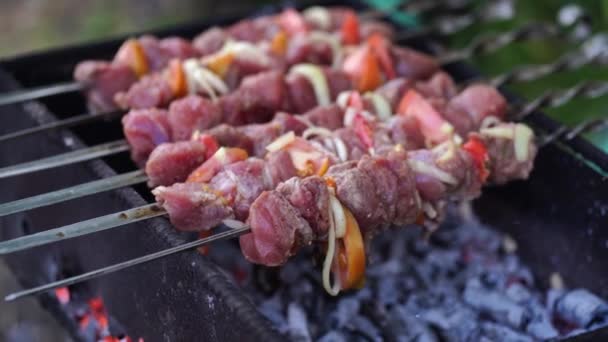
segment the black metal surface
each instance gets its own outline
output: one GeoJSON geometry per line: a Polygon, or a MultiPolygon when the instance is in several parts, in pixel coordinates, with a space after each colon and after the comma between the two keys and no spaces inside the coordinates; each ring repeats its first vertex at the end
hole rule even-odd
{"type": "MultiPolygon", "coordinates": [[[[474,207],[484,221],[512,235],[517,239],[522,257],[531,265],[542,282],[553,272],[560,272],[569,287],[584,286],[608,298],[608,194],[608,181],[574,155],[555,145],[550,145],[540,152],[531,180],[487,190],[474,207]]],[[[143,337],[146,341],[183,340],[226,341],[231,340],[280,340],[236,286],[232,284],[217,266],[194,253],[186,253],[90,282],[86,286],[73,289],[77,293],[98,293],[103,297],[110,314],[133,337],[143,337]]],[[[66,275],[71,275],[183,243],[189,236],[176,233],[164,219],[155,219],[110,232],[101,233],[10,256],[7,260],[23,286],[39,285],[66,275]]],[[[0,238],[5,239],[144,204],[144,199],[132,187],[0,219],[0,238]]],[[[107,42],[91,44],[1,61],[0,66],[26,87],[69,80],[73,66],[82,59],[110,57],[120,43],[120,39],[107,42]]],[[[134,166],[124,154],[107,159],[0,181],[0,201],[4,202],[131,170],[134,166]]],[[[95,144],[120,137],[119,121],[114,120],[75,129],[76,137],[67,131],[53,132],[45,136],[35,136],[0,144],[0,165],[12,164],[66,151],[65,139],[73,140],[73,149],[85,144],[95,144]]],[[[50,121],[56,118],[41,107],[30,105],[25,107],[16,105],[0,109],[7,112],[5,124],[0,127],[0,134],[50,121]]],[[[73,94],[44,100],[46,108],[62,117],[84,111],[83,97],[73,94]]],[[[584,140],[576,139],[568,146],[608,171],[608,157],[584,140]]],[[[68,328],[77,340],[81,337],[74,323],[51,296],[45,296],[42,301],[68,328]]],[[[225,19],[211,23],[191,25],[159,33],[192,36],[211,24],[222,24],[232,20],[225,19]]],[[[473,70],[460,63],[446,69],[459,80],[476,75],[473,70]]],[[[556,123],[541,114],[530,117],[533,126],[549,131],[555,129],[556,123]]],[[[0,73],[0,91],[15,89],[18,85],[6,74],[0,73]]],[[[437,51],[425,41],[413,41],[415,47],[437,51]]],[[[591,333],[592,338],[605,337],[608,332],[604,329],[591,333]]],[[[146,188],[139,188],[145,198],[146,188]]]]}

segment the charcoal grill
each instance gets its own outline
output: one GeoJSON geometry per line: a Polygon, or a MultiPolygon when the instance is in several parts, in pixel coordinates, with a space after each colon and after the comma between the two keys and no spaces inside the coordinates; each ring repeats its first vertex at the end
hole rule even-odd
{"type": "MultiPolygon", "coordinates": [[[[534,172],[529,180],[487,190],[474,204],[475,211],[483,221],[512,235],[519,243],[520,254],[542,279],[548,279],[550,273],[559,272],[569,286],[587,288],[603,297],[608,297],[608,231],[604,228],[608,222],[608,188],[607,184],[608,156],[585,140],[578,137],[567,141],[560,139],[544,148],[538,157],[534,172]]],[[[118,334],[125,332],[132,336],[141,336],[148,340],[251,340],[278,341],[282,339],[217,265],[193,253],[184,253],[75,286],[72,290],[74,299],[85,299],[92,294],[101,294],[111,315],[112,329],[118,334]]],[[[158,218],[133,224],[123,229],[99,233],[8,256],[6,260],[23,287],[31,287],[184,243],[187,238],[176,233],[166,220],[158,218]]],[[[35,232],[40,228],[57,226],[145,204],[151,197],[144,186],[134,186],[1,218],[0,236],[3,240],[35,232]]],[[[71,47],[0,61],[0,92],[70,80],[74,64],[86,58],[110,58],[123,39],[71,47]]],[[[0,163],[6,166],[120,138],[120,125],[117,119],[7,142],[0,145],[0,163]]],[[[132,170],[132,163],[125,154],[1,181],[1,203],[132,170]]],[[[4,107],[2,111],[10,120],[0,128],[1,134],[86,112],[83,96],[74,93],[51,97],[42,101],[4,107]]],[[[68,308],[60,305],[55,296],[47,294],[40,297],[43,305],[65,325],[76,340],[85,340],[68,308]]],[[[235,17],[194,24],[155,33],[160,36],[173,34],[189,37],[212,25],[224,25],[239,18],[235,17]]],[[[554,132],[561,126],[540,112],[529,116],[529,123],[541,131],[554,132]]],[[[479,75],[465,64],[455,63],[445,68],[459,82],[479,75]]],[[[438,45],[428,38],[407,42],[417,48],[432,52],[438,52],[438,45]]],[[[608,329],[604,328],[573,338],[577,340],[590,340],[608,336],[608,329]]],[[[269,12],[279,8],[268,7],[269,12]]]]}

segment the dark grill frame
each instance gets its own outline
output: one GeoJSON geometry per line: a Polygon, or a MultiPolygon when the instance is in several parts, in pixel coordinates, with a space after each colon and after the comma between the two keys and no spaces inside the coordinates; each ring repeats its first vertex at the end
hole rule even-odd
{"type": "MultiPolygon", "coordinates": [[[[608,297],[608,276],[600,272],[608,268],[608,230],[602,228],[608,221],[608,197],[606,178],[589,168],[586,163],[564,148],[574,151],[604,170],[608,170],[608,156],[582,138],[546,147],[541,152],[531,180],[488,190],[475,204],[476,211],[484,221],[514,236],[519,242],[522,256],[544,280],[550,272],[559,271],[569,287],[584,286],[604,297],[608,297]]],[[[266,341],[281,340],[236,286],[230,283],[219,267],[208,260],[185,253],[96,280],[74,288],[76,294],[101,293],[112,317],[132,336],[143,336],[146,341],[163,340],[262,340],[266,341]]],[[[21,283],[29,287],[183,243],[184,237],[176,233],[166,220],[157,218],[114,230],[12,255],[6,259],[21,283]],[[61,267],[61,273],[48,265],[61,267]]],[[[123,38],[65,48],[0,60],[0,92],[68,80],[73,67],[80,60],[92,58],[110,58],[123,38]]],[[[50,207],[0,218],[0,238],[4,239],[144,204],[145,200],[132,188],[125,188],[50,207]]],[[[127,156],[118,156],[22,177],[0,180],[2,202],[103,177],[108,177],[132,168],[127,156]]],[[[69,150],[63,142],[65,138],[73,140],[72,149],[117,138],[119,123],[115,121],[76,129],[78,136],[66,130],[42,136],[35,136],[0,145],[0,164],[7,165],[69,150]]],[[[84,112],[83,96],[71,94],[43,100],[45,107],[33,104],[12,106],[0,109],[12,121],[0,128],[2,133],[55,120],[68,114],[84,112]]],[[[235,16],[153,33],[162,36],[173,34],[190,37],[212,25],[222,25],[245,17],[235,16]]],[[[43,295],[41,301],[64,324],[77,340],[82,339],[75,323],[51,295],[43,295]]],[[[445,68],[457,81],[477,76],[476,70],[458,62],[445,68]]],[[[552,133],[560,125],[543,114],[536,113],[528,120],[535,127],[552,133]]],[[[409,42],[415,47],[429,51],[438,51],[431,40],[409,42]]],[[[608,335],[608,329],[601,329],[575,338],[581,340],[608,335]]]]}

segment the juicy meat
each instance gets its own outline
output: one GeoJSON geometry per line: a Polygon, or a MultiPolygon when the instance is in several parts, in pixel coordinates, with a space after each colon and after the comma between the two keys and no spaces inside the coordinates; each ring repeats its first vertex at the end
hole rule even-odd
{"type": "Polygon", "coordinates": [[[245,78],[239,88],[234,92],[220,98],[219,103],[222,109],[225,123],[233,125],[242,125],[247,123],[268,121],[276,111],[283,109],[282,107],[284,99],[284,86],[282,73],[277,71],[269,71],[263,73],[245,78]]]}
{"type": "Polygon", "coordinates": [[[174,96],[168,81],[162,74],[157,73],[153,73],[145,76],[140,80],[132,85],[127,91],[119,92],[115,95],[114,100],[122,109],[144,109],[158,107],[164,107],[170,103],[174,96]]]}
{"type": "Polygon", "coordinates": [[[300,214],[310,225],[316,239],[325,239],[329,228],[329,192],[325,181],[319,177],[309,177],[307,178],[292,178],[281,184],[277,187],[277,191],[281,194],[298,210],[300,214]]]}
{"type": "MultiPolygon", "coordinates": [[[[312,86],[306,77],[299,74],[290,74],[286,77],[286,81],[289,97],[289,101],[291,105],[291,111],[298,113],[303,113],[317,106],[318,103],[312,86]]],[[[322,68],[328,85],[330,98],[333,102],[341,92],[351,89],[351,81],[345,73],[338,70],[327,68],[322,68]]]]}
{"type": "Polygon", "coordinates": [[[253,154],[254,148],[253,140],[248,136],[244,135],[241,130],[237,127],[230,125],[225,124],[221,124],[205,132],[215,138],[219,145],[222,146],[238,147],[246,151],[250,154],[253,154]]]}
{"type": "Polygon", "coordinates": [[[315,40],[309,36],[306,32],[305,34],[299,34],[290,38],[289,44],[287,49],[285,58],[289,65],[293,65],[301,63],[311,63],[319,65],[332,65],[334,57],[332,47],[328,42],[315,40]]]}
{"type": "Polygon", "coordinates": [[[213,127],[220,123],[222,119],[220,109],[213,101],[194,95],[192,95],[172,102],[169,108],[168,119],[171,129],[173,139],[177,141],[186,140],[190,139],[195,131],[203,131],[213,127]]]}
{"type": "Polygon", "coordinates": [[[168,213],[172,224],[178,229],[184,231],[200,231],[210,229],[220,224],[224,219],[233,217],[232,209],[219,194],[208,190],[205,185],[197,183],[177,183],[167,187],[161,186],[153,190],[156,200],[168,213]]]}
{"type": "Polygon", "coordinates": [[[183,141],[175,143],[164,143],[155,148],[150,155],[145,168],[146,173],[149,178],[148,186],[153,187],[161,185],[171,185],[178,182],[183,182],[194,169],[204,162],[207,154],[205,145],[197,141],[183,141]]]}
{"type": "Polygon", "coordinates": [[[131,154],[132,158],[138,165],[143,166],[150,153],[160,144],[168,142],[172,140],[170,126],[167,117],[167,111],[158,109],[144,109],[142,110],[132,110],[122,118],[123,132],[131,148],[131,154]]]}
{"type": "Polygon", "coordinates": [[[406,78],[400,77],[402,78],[396,78],[384,84],[378,88],[375,92],[386,99],[387,101],[393,109],[397,108],[401,99],[406,92],[413,87],[414,83],[406,78]]]}
{"type": "Polygon", "coordinates": [[[241,250],[249,261],[270,266],[278,266],[286,262],[289,257],[295,254],[294,246],[297,240],[302,245],[311,243],[312,231],[308,223],[291,204],[288,200],[275,191],[263,193],[251,206],[251,214],[247,222],[253,232],[240,237],[241,250]]]}
{"type": "MultiPolygon", "coordinates": [[[[138,39],[144,50],[150,71],[158,71],[163,69],[171,59],[175,58],[183,60],[188,58],[195,57],[199,54],[187,40],[177,37],[170,37],[162,39],[158,39],[149,35],[145,35],[138,39]]],[[[120,56],[116,55],[115,62],[120,62],[120,56]]]]}
{"type": "Polygon", "coordinates": [[[128,90],[131,85],[137,81],[137,77],[128,65],[113,64],[103,61],[86,61],[78,64],[74,72],[74,78],[78,81],[89,86],[86,91],[89,105],[92,111],[107,111],[115,109],[117,107],[114,101],[114,95],[119,92],[128,90]]]}
{"type": "Polygon", "coordinates": [[[450,100],[448,104],[448,112],[453,112],[460,113],[469,117],[470,121],[470,126],[467,132],[476,131],[480,128],[485,118],[492,116],[500,119],[504,119],[507,107],[507,103],[504,97],[499,93],[497,89],[489,85],[479,84],[475,84],[468,87],[450,100]]]}
{"type": "Polygon", "coordinates": [[[202,56],[206,56],[216,52],[220,50],[228,39],[229,37],[226,32],[222,29],[218,27],[213,27],[206,30],[197,36],[193,41],[193,46],[202,56]]]}
{"type": "MultiPolygon", "coordinates": [[[[313,125],[323,127],[333,131],[339,128],[343,127],[343,111],[338,105],[332,104],[328,106],[318,106],[304,114],[305,120],[310,121],[313,125]]],[[[297,130],[295,134],[298,134],[297,130]]]]}
{"type": "Polygon", "coordinates": [[[416,51],[412,49],[394,46],[392,49],[393,59],[395,62],[395,71],[398,77],[403,77],[411,79],[425,79],[429,77],[439,69],[437,62],[433,57],[416,51]]]}

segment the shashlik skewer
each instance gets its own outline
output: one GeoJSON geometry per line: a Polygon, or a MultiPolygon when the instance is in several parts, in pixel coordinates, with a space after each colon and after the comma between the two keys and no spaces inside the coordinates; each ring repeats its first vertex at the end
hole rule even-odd
{"type": "MultiPolygon", "coordinates": [[[[128,173],[59,190],[10,202],[0,205],[0,217],[18,212],[49,205],[101,192],[148,181],[149,179],[143,170],[128,173]]],[[[539,97],[544,100],[533,102],[525,111],[522,105],[516,106],[517,109],[510,110],[516,113],[516,111],[529,113],[541,107],[556,107],[569,100],[574,97],[587,97],[591,98],[603,95],[608,92],[608,87],[592,82],[584,82],[570,89],[556,92],[551,91],[547,92],[539,97]]],[[[599,126],[601,122],[586,123],[590,126],[599,126]]],[[[511,78],[500,75],[495,78],[505,80],[511,78]]],[[[581,125],[579,129],[587,128],[587,125],[581,125]]],[[[566,131],[568,127],[562,126],[562,131],[566,131]]],[[[571,134],[567,136],[570,138],[579,134],[571,134]]],[[[158,184],[169,185],[162,182],[158,184]]],[[[522,76],[528,79],[528,76],[522,76]]]]}
{"type": "MultiPolygon", "coordinates": [[[[13,243],[13,241],[7,241],[0,244],[0,253],[10,253],[20,249],[23,244],[22,241],[28,241],[27,243],[31,246],[36,246],[44,244],[48,241],[52,241],[56,240],[57,235],[61,235],[65,234],[64,228],[59,228],[16,239],[17,243],[20,247],[16,247],[13,243]]],[[[86,234],[82,227],[93,226],[95,230],[111,228],[122,224],[125,216],[133,215],[133,212],[138,212],[135,208],[121,213],[114,214],[114,221],[109,225],[105,223],[101,225],[97,224],[96,219],[93,219],[75,224],[70,227],[70,230],[77,230],[82,233],[79,235],[86,234]]],[[[569,89],[562,92],[554,92],[549,95],[542,97],[550,99],[546,101],[540,101],[536,100],[531,102],[538,106],[556,103],[563,103],[560,99],[563,95],[572,96],[575,94],[569,89]]],[[[529,106],[524,106],[528,111],[532,108],[529,106]]],[[[579,91],[580,91],[584,88],[578,87],[579,91]]],[[[108,215],[104,220],[110,218],[108,215]]]]}
{"type": "MultiPolygon", "coordinates": [[[[507,45],[511,42],[528,37],[532,33],[540,34],[542,31],[550,35],[555,31],[547,28],[544,29],[533,26],[526,27],[516,30],[498,35],[493,38],[487,36],[486,39],[474,39],[471,44],[459,52],[448,53],[444,58],[438,58],[443,63],[451,63],[459,59],[468,57],[472,54],[481,52],[488,53],[499,49],[503,46],[507,45]]],[[[39,132],[56,127],[67,127],[84,122],[90,121],[89,117],[88,119],[82,118],[73,118],[73,123],[68,121],[57,124],[52,123],[44,126],[39,129],[27,129],[23,131],[17,132],[0,137],[0,140],[9,139],[25,135],[39,132]]],[[[577,25],[582,19],[578,18],[568,27],[577,25]]],[[[101,118],[106,115],[102,115],[97,118],[101,118]]]]}
{"type": "MultiPolygon", "coordinates": [[[[66,286],[84,281],[130,267],[139,264],[147,262],[173,254],[194,249],[203,245],[219,239],[227,239],[237,237],[250,231],[248,226],[232,230],[231,231],[220,233],[185,244],[162,251],[150,254],[96,270],[77,276],[72,277],[44,285],[11,294],[5,297],[5,300],[9,301],[17,299],[25,296],[38,294],[58,287],[66,286]]],[[[550,139],[552,140],[568,131],[571,133],[570,139],[584,131],[584,127],[591,127],[590,123],[584,123],[570,130],[563,130],[551,136],[550,139]]],[[[560,92],[554,92],[555,98],[561,97],[560,92]]]]}

